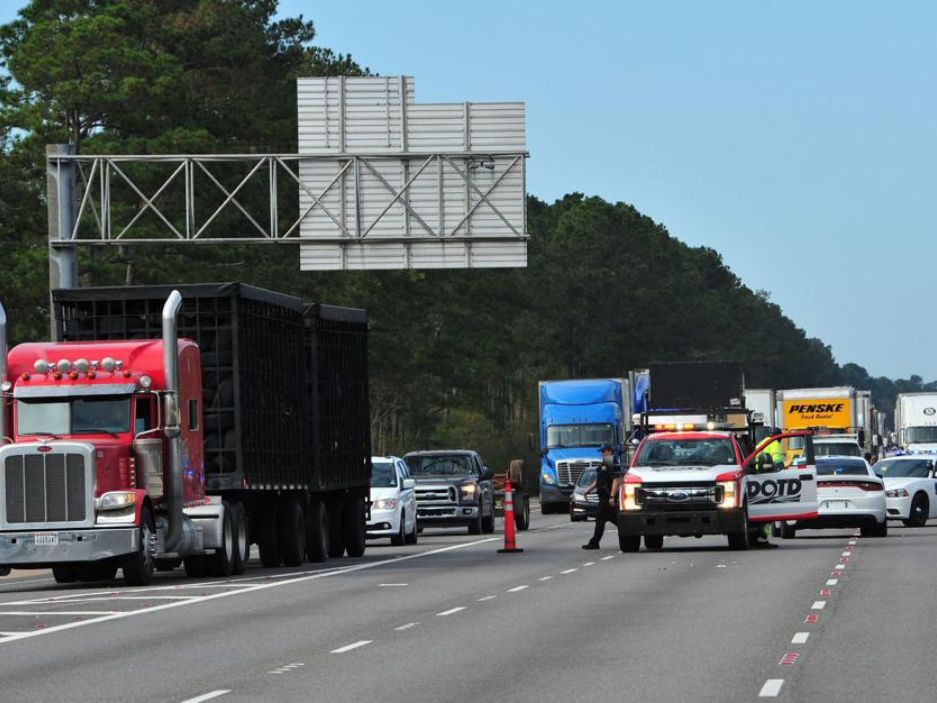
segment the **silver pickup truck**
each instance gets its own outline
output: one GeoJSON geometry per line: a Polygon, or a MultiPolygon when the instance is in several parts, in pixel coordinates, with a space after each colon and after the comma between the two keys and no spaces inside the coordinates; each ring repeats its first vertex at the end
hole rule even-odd
{"type": "Polygon", "coordinates": [[[420,529],[427,527],[467,527],[469,534],[489,534],[494,531],[495,515],[492,473],[483,463],[478,453],[472,450],[430,450],[407,453],[404,459],[416,484],[415,489],[418,525],[420,529]]]}

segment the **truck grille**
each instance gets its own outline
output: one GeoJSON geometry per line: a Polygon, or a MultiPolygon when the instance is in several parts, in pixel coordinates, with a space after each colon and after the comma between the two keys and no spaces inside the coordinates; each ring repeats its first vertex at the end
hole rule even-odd
{"type": "Polygon", "coordinates": [[[700,510],[711,510],[717,507],[722,499],[722,488],[712,483],[701,483],[687,484],[657,484],[645,485],[638,489],[637,494],[638,502],[646,507],[667,511],[700,510]]]}
{"type": "Polygon", "coordinates": [[[4,464],[5,506],[5,522],[9,525],[86,522],[87,518],[88,490],[84,455],[76,453],[15,454],[7,457],[4,464]]]}
{"type": "Polygon", "coordinates": [[[584,471],[588,469],[597,469],[600,465],[600,461],[578,460],[557,460],[556,465],[557,480],[559,486],[568,487],[575,485],[584,471]]]}
{"type": "Polygon", "coordinates": [[[437,487],[417,487],[415,490],[415,495],[417,502],[420,506],[438,506],[455,505],[457,502],[456,490],[454,486],[439,486],[437,487]]]}

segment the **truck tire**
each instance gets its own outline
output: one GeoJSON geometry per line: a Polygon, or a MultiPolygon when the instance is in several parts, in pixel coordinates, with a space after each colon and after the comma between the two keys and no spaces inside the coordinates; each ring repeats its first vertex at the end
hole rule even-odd
{"type": "Polygon", "coordinates": [[[481,534],[482,530],[482,524],[481,505],[479,505],[479,509],[477,514],[474,520],[468,525],[468,529],[467,531],[469,535],[477,535],[481,534]]]}
{"type": "Polygon", "coordinates": [[[306,509],[306,545],[308,561],[315,563],[320,563],[326,561],[329,555],[329,526],[328,515],[325,503],[317,498],[312,497],[309,502],[306,509]]]}
{"type": "Polygon", "coordinates": [[[743,509],[742,514],[743,525],[740,531],[727,534],[728,540],[729,548],[733,550],[742,551],[747,550],[751,545],[751,538],[750,525],[748,519],[747,509],[743,509]]]}
{"type": "Polygon", "coordinates": [[[526,494],[521,497],[520,511],[515,508],[515,528],[520,531],[525,531],[529,528],[530,520],[530,509],[529,498],[526,494]]]}
{"type": "Polygon", "coordinates": [[[364,555],[366,544],[366,525],[365,502],[364,498],[360,496],[349,497],[345,504],[344,537],[346,551],[349,557],[357,558],[364,555]]]}
{"type": "Polygon", "coordinates": [[[281,553],[284,565],[290,567],[298,567],[304,562],[306,553],[306,530],[304,513],[301,505],[295,498],[289,497],[280,503],[278,514],[278,535],[281,553]]]}
{"type": "Polygon", "coordinates": [[[796,534],[796,527],[789,525],[785,522],[780,522],[780,537],[786,540],[795,538],[796,534]]]}
{"type": "Polygon", "coordinates": [[[71,564],[61,564],[52,566],[52,572],[56,583],[65,584],[74,583],[77,579],[74,566],[71,564]]]}
{"type": "Polygon", "coordinates": [[[144,506],[141,510],[140,527],[140,545],[138,550],[133,554],[127,556],[122,559],[121,566],[125,583],[129,586],[147,586],[152,579],[155,566],[151,545],[156,534],[152,514],[148,506],[144,506]]]}
{"type": "Polygon", "coordinates": [[[244,573],[250,554],[250,541],[247,520],[247,512],[243,503],[237,501],[232,504],[232,523],[235,540],[235,556],[232,571],[233,575],[240,575],[244,573]]]}
{"type": "Polygon", "coordinates": [[[632,535],[626,534],[620,527],[618,530],[618,537],[620,550],[625,553],[631,553],[638,552],[640,548],[640,543],[641,539],[640,535],[632,535]]]}
{"type": "Polygon", "coordinates": [[[645,548],[649,550],[660,550],[663,546],[664,537],[661,535],[645,535],[644,538],[645,548]]]}
{"type": "Polygon", "coordinates": [[[221,545],[215,553],[206,557],[208,575],[224,578],[232,576],[236,552],[236,541],[234,529],[232,510],[227,501],[223,501],[222,506],[223,507],[221,525],[221,545]]]}
{"type": "Polygon", "coordinates": [[[343,526],[343,517],[345,510],[345,501],[338,500],[329,504],[327,514],[329,527],[328,540],[329,546],[327,555],[331,558],[339,558],[343,556],[345,551],[344,533],[343,526]]]}
{"type": "Polygon", "coordinates": [[[484,534],[492,534],[495,530],[495,516],[494,503],[493,498],[489,502],[489,515],[481,517],[481,532],[484,534]]]}
{"type": "Polygon", "coordinates": [[[263,508],[259,518],[257,541],[259,547],[261,562],[265,568],[278,568],[282,561],[278,536],[278,507],[276,503],[270,502],[263,508]]]}

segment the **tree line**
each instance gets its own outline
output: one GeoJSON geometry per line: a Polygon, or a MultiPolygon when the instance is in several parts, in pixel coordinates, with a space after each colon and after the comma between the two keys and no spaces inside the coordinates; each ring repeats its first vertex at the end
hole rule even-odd
{"type": "MultiPolygon", "coordinates": [[[[521,270],[300,273],[296,248],[237,245],[192,248],[138,245],[81,250],[81,285],[107,285],[236,280],[325,302],[366,308],[370,312],[372,421],[375,454],[454,445],[478,448],[494,468],[528,452],[528,436],[537,432],[537,381],[549,378],[619,376],[658,360],[741,360],[749,387],[783,388],[848,384],[871,390],[879,408],[892,409],[897,392],[934,388],[917,376],[901,380],[873,378],[860,365],[838,365],[828,345],[807,335],[763,292],[748,288],[712,248],[687,246],[631,205],[573,193],[551,204],[528,197],[529,266],[521,270]]],[[[48,336],[47,218],[45,200],[45,144],[72,143],[83,153],[289,153],[297,151],[295,81],[300,76],[369,74],[353,58],[316,45],[314,23],[302,18],[277,19],[277,0],[32,0],[16,20],[0,28],[0,149],[0,247],[0,296],[10,316],[12,343],[48,336]]],[[[217,223],[233,230],[247,224],[235,211],[217,223]]],[[[236,183],[237,173],[219,175],[236,183]]]]}

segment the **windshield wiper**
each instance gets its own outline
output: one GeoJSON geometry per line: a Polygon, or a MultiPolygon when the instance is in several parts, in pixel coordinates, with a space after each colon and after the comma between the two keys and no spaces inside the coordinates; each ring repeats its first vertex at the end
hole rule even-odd
{"type": "Polygon", "coordinates": [[[76,431],[76,435],[77,434],[104,433],[116,438],[119,435],[115,432],[107,429],[101,428],[83,428],[80,432],[76,431]]]}
{"type": "Polygon", "coordinates": [[[26,432],[22,434],[39,437],[49,437],[55,439],[60,439],[61,437],[54,433],[42,431],[38,431],[34,432],[26,432]]]}

